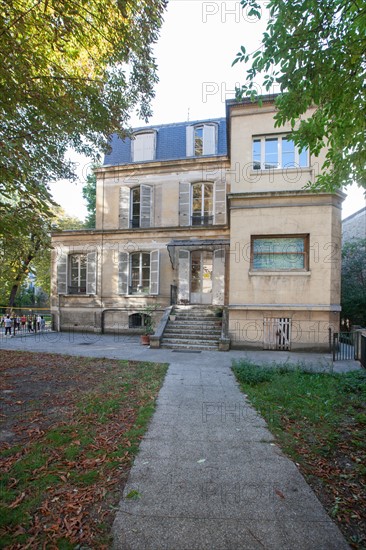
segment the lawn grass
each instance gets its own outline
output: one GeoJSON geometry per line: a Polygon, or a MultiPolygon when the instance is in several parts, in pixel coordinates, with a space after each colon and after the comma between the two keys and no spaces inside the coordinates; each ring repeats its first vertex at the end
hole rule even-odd
{"type": "Polygon", "coordinates": [[[242,389],[254,407],[263,415],[282,450],[295,461],[308,482],[312,487],[332,518],[336,521],[352,548],[361,550],[366,548],[366,399],[366,371],[356,371],[342,374],[306,372],[295,365],[263,367],[243,361],[234,363],[233,370],[242,389]]]}
{"type": "Polygon", "coordinates": [[[134,457],[138,451],[139,444],[155,408],[155,400],[167,370],[167,365],[151,363],[70,357],[42,354],[23,354],[19,352],[3,352],[0,364],[7,388],[13,388],[13,403],[23,403],[27,392],[25,376],[23,386],[17,382],[19,372],[35,376],[35,388],[47,379],[47,391],[37,396],[37,407],[24,408],[21,416],[14,416],[13,407],[4,407],[4,411],[14,417],[5,419],[16,437],[14,441],[1,445],[0,460],[2,475],[0,487],[0,548],[97,548],[101,550],[111,547],[110,529],[118,503],[134,457]],[[18,392],[23,392],[23,401],[14,401],[19,398],[18,392]]]}

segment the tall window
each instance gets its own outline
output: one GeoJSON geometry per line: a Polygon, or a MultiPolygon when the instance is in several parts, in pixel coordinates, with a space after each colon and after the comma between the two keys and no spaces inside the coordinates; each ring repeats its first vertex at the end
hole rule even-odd
{"type": "Polygon", "coordinates": [[[290,235],[286,236],[253,236],[251,240],[251,267],[253,271],[302,271],[308,269],[309,243],[309,239],[308,235],[290,235]]]}
{"type": "Polygon", "coordinates": [[[154,160],[155,156],[155,131],[146,132],[135,134],[134,138],[131,143],[132,149],[132,161],[134,162],[154,160]]]}
{"type": "Polygon", "coordinates": [[[131,190],[131,226],[132,228],[136,228],[140,227],[140,216],[141,196],[140,187],[136,187],[131,190]]]}
{"type": "Polygon", "coordinates": [[[203,155],[203,126],[199,126],[194,128],[194,154],[195,156],[199,156],[203,155]]]}
{"type": "Polygon", "coordinates": [[[213,222],[213,184],[200,182],[192,185],[192,220],[191,218],[192,225],[211,225],[213,222]]]}
{"type": "Polygon", "coordinates": [[[199,124],[186,127],[186,155],[189,157],[195,156],[214,155],[217,153],[217,124],[211,123],[207,124],[199,124]]]}
{"type": "Polygon", "coordinates": [[[132,253],[130,256],[130,294],[148,294],[150,290],[150,253],[137,252],[139,253],[132,253]]]}
{"type": "Polygon", "coordinates": [[[141,185],[131,189],[127,187],[122,187],[120,193],[120,211],[121,227],[130,228],[146,228],[151,227],[152,223],[153,205],[153,186],[141,185]]]}
{"type": "Polygon", "coordinates": [[[86,294],[87,264],[87,258],[85,254],[74,254],[69,256],[69,283],[68,294],[86,294]]]}
{"type": "Polygon", "coordinates": [[[264,170],[273,169],[302,168],[309,166],[309,157],[308,150],[300,150],[288,136],[265,136],[253,138],[253,149],[252,153],[253,159],[253,169],[255,170],[266,169],[264,170]]]}

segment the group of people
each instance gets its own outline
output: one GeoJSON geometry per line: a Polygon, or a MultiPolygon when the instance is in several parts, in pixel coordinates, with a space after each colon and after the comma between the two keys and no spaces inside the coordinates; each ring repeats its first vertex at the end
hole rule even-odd
{"type": "Polygon", "coordinates": [[[26,329],[29,333],[34,332],[39,332],[45,330],[45,320],[43,315],[29,315],[27,316],[23,314],[22,316],[6,314],[2,317],[1,321],[0,326],[5,328],[5,336],[9,334],[14,333],[21,330],[25,333],[26,329]]]}

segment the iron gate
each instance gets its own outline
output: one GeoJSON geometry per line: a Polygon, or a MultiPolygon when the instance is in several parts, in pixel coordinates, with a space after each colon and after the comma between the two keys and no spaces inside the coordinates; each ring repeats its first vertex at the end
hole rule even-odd
{"type": "Polygon", "coordinates": [[[340,332],[333,334],[333,344],[332,348],[333,356],[333,361],[342,360],[354,360],[358,358],[358,352],[357,347],[358,341],[357,332],[340,332]]]}

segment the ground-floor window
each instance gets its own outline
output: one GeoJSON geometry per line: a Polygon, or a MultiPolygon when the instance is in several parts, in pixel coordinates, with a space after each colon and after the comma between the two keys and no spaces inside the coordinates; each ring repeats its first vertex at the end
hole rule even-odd
{"type": "Polygon", "coordinates": [[[138,252],[140,253],[134,253],[130,255],[130,293],[133,294],[137,293],[142,294],[140,293],[148,294],[150,287],[150,253],[138,252]]]}
{"type": "Polygon", "coordinates": [[[141,328],[150,324],[151,322],[151,316],[146,314],[136,313],[129,315],[129,328],[141,328]]]}
{"type": "Polygon", "coordinates": [[[68,294],[86,294],[87,267],[87,258],[86,254],[73,254],[69,256],[69,279],[68,294]]]}
{"type": "Polygon", "coordinates": [[[119,253],[119,265],[118,290],[119,294],[132,295],[136,294],[145,295],[157,295],[159,292],[159,250],[148,252],[144,251],[131,253],[123,252],[119,253]]]}

